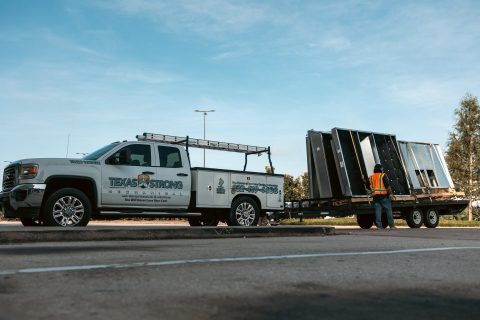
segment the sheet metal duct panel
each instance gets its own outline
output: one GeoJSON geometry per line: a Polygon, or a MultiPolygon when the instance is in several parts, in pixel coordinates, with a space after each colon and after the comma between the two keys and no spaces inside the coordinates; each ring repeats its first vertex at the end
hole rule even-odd
{"type": "Polygon", "coordinates": [[[308,154],[309,168],[310,198],[331,198],[332,196],[329,179],[328,168],[326,162],[325,151],[323,147],[323,139],[321,133],[309,131],[307,135],[307,150],[308,154]]]}
{"type": "Polygon", "coordinates": [[[355,157],[352,144],[351,145],[349,133],[344,130],[335,128],[332,131],[332,138],[336,160],[337,169],[343,197],[344,196],[350,197],[353,195],[354,191],[351,186],[350,181],[352,177],[354,178],[361,179],[361,175],[355,174],[359,169],[355,169],[355,165],[353,161],[355,161],[355,157]],[[356,172],[352,172],[353,169],[356,172]]]}
{"type": "Polygon", "coordinates": [[[307,144],[307,151],[308,167],[310,190],[310,198],[316,199],[324,198],[341,197],[340,185],[336,168],[336,163],[332,147],[332,136],[330,133],[320,132],[312,130],[308,131],[306,140],[307,144]]]}
{"type": "Polygon", "coordinates": [[[308,171],[309,185],[309,197],[312,198],[318,198],[320,197],[319,192],[319,184],[317,176],[317,172],[314,159],[313,158],[313,154],[312,149],[316,149],[312,146],[312,138],[309,130],[307,134],[306,139],[307,161],[308,168],[307,173],[308,171]]]}
{"type": "Polygon", "coordinates": [[[366,169],[366,176],[369,176],[373,174],[373,169],[376,163],[377,163],[378,155],[373,151],[376,150],[372,148],[372,145],[373,141],[371,141],[371,136],[366,136],[368,137],[364,137],[360,142],[360,145],[366,169]]]}
{"type": "Polygon", "coordinates": [[[452,177],[451,176],[443,153],[439,145],[434,145],[435,151],[436,149],[436,154],[437,154],[440,161],[443,172],[444,173],[447,180],[447,182],[450,188],[454,189],[455,188],[452,177]]]}
{"type": "Polygon", "coordinates": [[[454,188],[453,182],[450,175],[442,152],[439,146],[434,144],[414,142],[400,141],[399,142],[400,151],[405,163],[406,168],[411,180],[413,188],[417,189],[430,188],[454,188]]]}
{"type": "Polygon", "coordinates": [[[367,196],[368,192],[365,187],[363,178],[366,178],[373,173],[373,167],[375,163],[381,163],[384,169],[391,181],[391,186],[394,194],[401,195],[409,195],[409,184],[405,173],[405,169],[401,158],[396,139],[394,135],[383,134],[345,129],[335,128],[331,130],[335,149],[335,153],[338,159],[337,166],[343,196],[349,197],[356,196],[367,196]]]}
{"type": "Polygon", "coordinates": [[[379,157],[379,161],[390,179],[393,192],[398,195],[410,195],[410,183],[409,183],[403,160],[402,160],[396,137],[393,135],[378,134],[374,133],[373,135],[377,152],[379,157]]]}

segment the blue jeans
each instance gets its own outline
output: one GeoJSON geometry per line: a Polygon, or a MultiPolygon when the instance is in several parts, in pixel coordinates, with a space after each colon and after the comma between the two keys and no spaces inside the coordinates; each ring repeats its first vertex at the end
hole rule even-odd
{"type": "Polygon", "coordinates": [[[374,201],[373,203],[375,211],[375,223],[377,227],[378,228],[382,228],[382,207],[385,208],[387,217],[388,225],[393,228],[394,224],[392,210],[391,202],[389,198],[387,197],[377,201],[374,201]]]}

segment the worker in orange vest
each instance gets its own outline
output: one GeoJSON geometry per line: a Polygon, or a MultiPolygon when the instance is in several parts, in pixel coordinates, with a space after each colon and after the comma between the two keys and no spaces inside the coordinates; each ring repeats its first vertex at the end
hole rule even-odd
{"type": "Polygon", "coordinates": [[[393,218],[391,200],[394,200],[394,196],[392,190],[390,186],[390,181],[386,174],[383,172],[383,168],[381,164],[376,164],[374,168],[374,172],[366,183],[368,188],[372,191],[373,197],[373,203],[375,210],[375,223],[378,230],[383,228],[381,219],[382,217],[382,208],[385,208],[386,212],[388,225],[392,229],[396,229],[393,218]]]}

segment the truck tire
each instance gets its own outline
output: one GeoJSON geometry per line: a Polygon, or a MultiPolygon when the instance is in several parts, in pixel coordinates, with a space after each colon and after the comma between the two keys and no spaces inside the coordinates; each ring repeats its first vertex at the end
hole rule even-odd
{"type": "Polygon", "coordinates": [[[406,219],[407,225],[411,228],[420,228],[423,223],[423,214],[422,210],[418,208],[414,208],[407,214],[406,219]]]}
{"type": "Polygon", "coordinates": [[[210,217],[189,217],[188,220],[190,226],[217,226],[219,222],[219,220],[218,218],[210,217]]]}
{"type": "Polygon", "coordinates": [[[90,201],[86,195],[80,190],[72,188],[64,188],[58,190],[50,195],[45,204],[43,214],[44,223],[48,226],[60,226],[64,227],[85,226],[87,225],[90,219],[92,211],[90,201]]]}
{"type": "Polygon", "coordinates": [[[363,229],[370,229],[373,225],[375,218],[376,217],[372,214],[357,214],[356,218],[357,220],[358,225],[363,229]]]}
{"type": "Polygon", "coordinates": [[[229,225],[234,226],[257,226],[260,214],[260,210],[257,204],[253,199],[249,197],[241,196],[234,201],[230,210],[229,225]]]}
{"type": "Polygon", "coordinates": [[[424,223],[427,228],[434,228],[438,226],[439,222],[439,216],[437,210],[436,210],[432,208],[428,208],[425,215],[424,223]]]}

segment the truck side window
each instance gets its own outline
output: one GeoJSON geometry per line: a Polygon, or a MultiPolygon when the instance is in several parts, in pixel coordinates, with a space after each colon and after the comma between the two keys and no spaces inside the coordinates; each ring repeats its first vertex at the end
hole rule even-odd
{"type": "Polygon", "coordinates": [[[182,163],[179,149],[174,147],[163,146],[159,146],[158,148],[160,160],[160,167],[171,168],[179,168],[183,167],[182,163]]]}
{"type": "Polygon", "coordinates": [[[118,165],[143,166],[151,166],[151,149],[149,145],[137,144],[129,145],[117,151],[105,161],[107,164],[118,165]]]}

